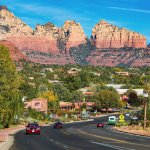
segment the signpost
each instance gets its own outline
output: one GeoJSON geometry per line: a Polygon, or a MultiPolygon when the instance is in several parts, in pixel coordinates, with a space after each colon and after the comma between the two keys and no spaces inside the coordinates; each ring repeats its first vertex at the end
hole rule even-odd
{"type": "Polygon", "coordinates": [[[125,118],[123,114],[119,115],[119,123],[125,123],[125,118]]]}

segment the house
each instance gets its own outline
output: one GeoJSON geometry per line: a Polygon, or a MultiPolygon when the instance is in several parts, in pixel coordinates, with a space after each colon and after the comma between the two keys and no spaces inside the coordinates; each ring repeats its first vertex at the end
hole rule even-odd
{"type": "Polygon", "coordinates": [[[47,72],[45,71],[54,72],[52,68],[46,68],[42,69],[42,72],[47,72]]]}
{"type": "Polygon", "coordinates": [[[124,76],[129,76],[130,75],[129,72],[115,72],[116,74],[124,76]]]}
{"type": "MultiPolygon", "coordinates": [[[[144,93],[144,89],[133,89],[137,94],[137,96],[143,95],[144,93]]],[[[124,95],[129,89],[116,89],[119,94],[120,95],[124,95]]]]}
{"type": "Polygon", "coordinates": [[[42,112],[46,114],[47,114],[48,104],[47,100],[46,99],[36,98],[34,99],[32,99],[32,100],[28,102],[24,102],[25,106],[24,108],[26,109],[31,108],[37,110],[37,111],[42,112]]]}
{"type": "Polygon", "coordinates": [[[57,83],[61,84],[62,82],[63,81],[55,80],[48,80],[48,82],[54,84],[59,84],[57,83]]]}
{"type": "Polygon", "coordinates": [[[60,101],[59,104],[60,109],[66,111],[73,111],[75,109],[74,104],[70,102],[66,102],[60,101]]]}
{"type": "Polygon", "coordinates": [[[81,72],[81,69],[73,68],[72,68],[66,72],[70,75],[72,75],[76,76],[77,75],[80,70],[81,72]]]}
{"type": "Polygon", "coordinates": [[[82,102],[76,102],[70,103],[72,102],[66,102],[60,101],[59,106],[61,110],[68,111],[73,111],[77,109],[80,109],[83,104],[86,104],[86,109],[89,110],[94,106],[95,106],[95,103],[93,102],[84,102],[86,103],[82,102]]]}

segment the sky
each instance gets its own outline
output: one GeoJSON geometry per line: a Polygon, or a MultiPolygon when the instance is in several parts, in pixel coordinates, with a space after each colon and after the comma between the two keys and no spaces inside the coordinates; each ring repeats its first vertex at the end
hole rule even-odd
{"type": "Polygon", "coordinates": [[[58,27],[62,26],[66,20],[74,20],[82,25],[83,28],[86,35],[90,37],[93,28],[100,20],[104,20],[112,24],[117,26],[126,28],[144,35],[147,39],[147,43],[150,43],[150,0],[0,0],[0,5],[5,5],[11,11],[19,18],[34,29],[37,24],[44,24],[48,22],[52,22],[54,24],[58,27]]]}

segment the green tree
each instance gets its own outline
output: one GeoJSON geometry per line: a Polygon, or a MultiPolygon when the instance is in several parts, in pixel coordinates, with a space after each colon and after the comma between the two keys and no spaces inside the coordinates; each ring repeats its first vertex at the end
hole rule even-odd
{"type": "Polygon", "coordinates": [[[20,113],[21,102],[20,101],[20,95],[19,88],[20,84],[22,81],[21,77],[17,74],[16,70],[15,65],[12,61],[9,55],[9,52],[7,48],[3,46],[0,46],[0,102],[1,106],[0,104],[1,124],[4,126],[9,126],[10,123],[14,121],[14,116],[19,115],[20,113]]]}
{"type": "Polygon", "coordinates": [[[137,91],[132,90],[128,90],[130,91],[127,91],[128,98],[128,102],[131,106],[136,107],[141,105],[142,103],[142,97],[138,97],[137,93],[135,92],[137,91]]]}
{"type": "Polygon", "coordinates": [[[119,94],[117,92],[106,89],[104,89],[94,95],[94,100],[96,104],[97,107],[101,109],[103,108],[106,109],[107,113],[108,111],[108,109],[111,108],[116,108],[120,106],[119,98],[119,94]]]}
{"type": "Polygon", "coordinates": [[[60,101],[70,101],[70,96],[71,94],[69,90],[64,86],[60,84],[55,84],[52,88],[55,94],[57,94],[59,102],[60,101]]]}

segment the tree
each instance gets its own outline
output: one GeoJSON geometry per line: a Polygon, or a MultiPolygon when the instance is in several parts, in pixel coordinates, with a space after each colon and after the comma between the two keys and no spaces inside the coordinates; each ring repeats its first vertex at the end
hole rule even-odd
{"type": "Polygon", "coordinates": [[[55,94],[57,94],[59,102],[60,101],[70,101],[70,96],[71,94],[69,90],[64,86],[60,84],[55,84],[52,88],[55,94]]]}
{"type": "Polygon", "coordinates": [[[48,101],[48,109],[52,110],[53,112],[57,112],[56,111],[59,107],[59,103],[57,95],[55,95],[53,91],[45,91],[47,92],[39,93],[39,97],[42,98],[49,100],[48,101]]]}
{"type": "Polygon", "coordinates": [[[18,115],[20,114],[19,110],[20,111],[21,104],[20,97],[19,87],[22,81],[21,77],[20,77],[16,71],[16,69],[15,65],[11,59],[9,55],[9,52],[7,48],[3,46],[0,46],[0,105],[1,123],[5,128],[5,126],[9,126],[10,123],[14,121],[14,115],[18,115]]]}
{"type": "Polygon", "coordinates": [[[53,102],[57,100],[57,96],[55,95],[53,91],[44,91],[46,92],[39,93],[39,97],[42,98],[49,100],[47,101],[49,102],[53,102]]]}
{"type": "Polygon", "coordinates": [[[71,100],[74,102],[82,102],[84,98],[84,95],[81,93],[83,92],[75,91],[71,93],[71,100]]]}
{"type": "Polygon", "coordinates": [[[128,103],[132,106],[134,107],[139,106],[142,104],[142,100],[141,97],[139,98],[136,92],[137,91],[132,90],[128,90],[130,91],[127,91],[128,99],[128,103]]]}
{"type": "Polygon", "coordinates": [[[97,107],[101,109],[103,108],[106,109],[107,113],[108,112],[108,108],[116,108],[120,105],[119,98],[119,94],[117,92],[106,89],[104,89],[94,95],[94,100],[96,104],[97,107]]]}

